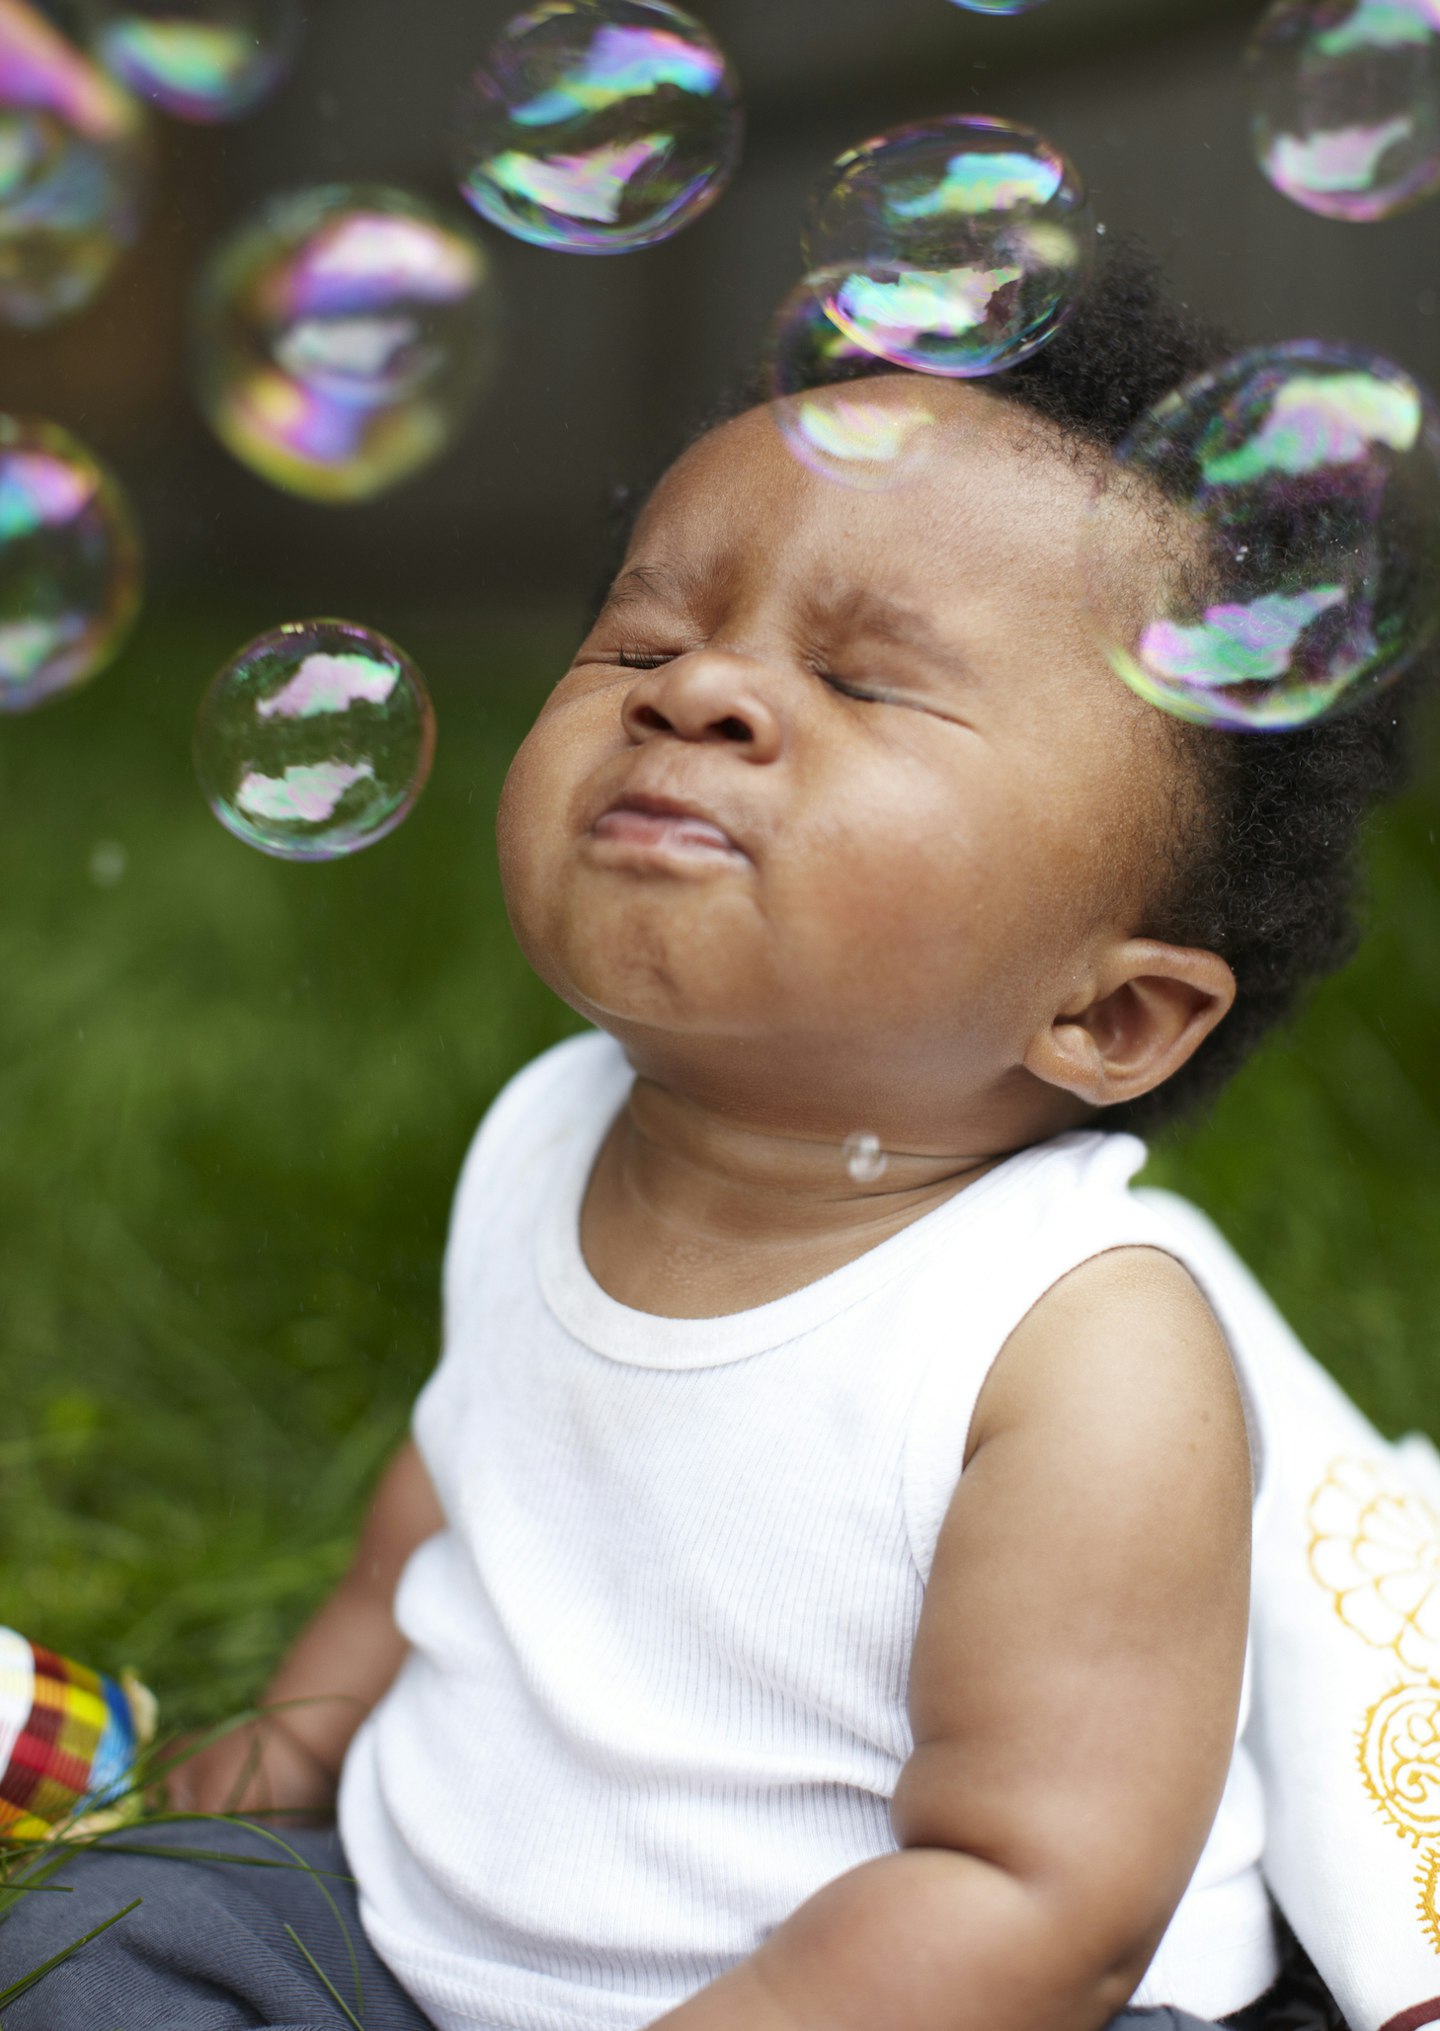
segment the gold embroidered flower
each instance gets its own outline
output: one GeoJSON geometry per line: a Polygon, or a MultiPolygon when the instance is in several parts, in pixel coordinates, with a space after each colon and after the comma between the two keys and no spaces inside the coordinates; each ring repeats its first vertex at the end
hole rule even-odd
{"type": "Polygon", "coordinates": [[[1425,1671],[1440,1665],[1440,1519],[1426,1499],[1384,1476],[1376,1465],[1358,1457],[1337,1459],[1311,1499],[1308,1512],[1310,1530],[1309,1563],[1316,1580],[1332,1594],[1337,1614],[1347,1625],[1374,1647],[1392,1650],[1408,1670],[1425,1671]]]}

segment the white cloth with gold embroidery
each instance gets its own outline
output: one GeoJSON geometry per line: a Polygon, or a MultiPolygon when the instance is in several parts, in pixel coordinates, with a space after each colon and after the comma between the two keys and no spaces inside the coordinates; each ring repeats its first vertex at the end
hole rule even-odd
{"type": "Polygon", "coordinates": [[[825,1883],[895,1846],[888,1806],[913,1742],[904,1692],[925,1586],[983,1379],[1015,1326],[1055,1281],[1098,1252],[1139,1242],[1176,1254],[1212,1297],[1245,1388],[1261,1494],[1253,1649],[1228,1781],[1204,1854],[1135,2000],[1215,2018],[1257,1997],[1278,1963],[1261,1850],[1288,1915],[1362,2031],[1425,1995],[1431,1942],[1416,1917],[1416,1854],[1381,1814],[1354,1761],[1355,1732],[1376,1708],[1375,1795],[1416,1835],[1433,1794],[1396,1757],[1420,1725],[1427,1656],[1417,1646],[1431,1522],[1402,1501],[1393,1518],[1418,1567],[1401,1598],[1372,1562],[1364,1474],[1397,1472],[1391,1455],[1298,1346],[1215,1230],[1181,1202],[1129,1189],[1144,1149],[1131,1137],[1076,1133],[1019,1154],[892,1239],[815,1284],[754,1310],[699,1321],[661,1318],[618,1305],[591,1278],[579,1245],[579,1212],[594,1157],[630,1082],[619,1047],[594,1033],[550,1051],[510,1084],[480,1128],[458,1190],[445,1266],[445,1350],[415,1409],[414,1429],[448,1522],[406,1565],[395,1607],[410,1648],[397,1680],[358,1733],[343,1770],[339,1824],[371,1942],[441,2031],[637,2031],[733,1966],[825,1883]],[[1306,1506],[1322,1480],[1313,1567],[1306,1506]]]}
{"type": "MultiPolygon", "coordinates": [[[[1266,1445],[1264,1487],[1256,1512],[1252,1636],[1256,1696],[1248,1740],[1264,1786],[1267,1825],[1264,1864],[1274,1895],[1356,2031],[1440,2022],[1440,1456],[1422,1435],[1389,1444],[1300,1345],[1254,1279],[1236,1265],[1229,1271],[1223,1316],[1233,1343],[1266,1350],[1248,1372],[1266,1445]]],[[[1165,1193],[1136,1193],[1164,1213],[1197,1273],[1216,1231],[1193,1207],[1165,1193]]]]}

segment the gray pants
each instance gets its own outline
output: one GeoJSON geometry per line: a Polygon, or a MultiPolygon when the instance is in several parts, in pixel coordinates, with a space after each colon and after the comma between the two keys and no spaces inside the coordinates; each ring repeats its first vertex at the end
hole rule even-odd
{"type": "MultiPolygon", "coordinates": [[[[49,1881],[73,1884],[70,1895],[42,1891],[24,1898],[0,1924],[0,1991],[139,1896],[144,1903],[4,2010],[3,2031],[354,2031],[354,2026],[283,1927],[291,1925],[365,2031],[433,2031],[428,2020],[372,1951],[361,1927],[353,1884],[326,1877],[326,1886],[343,1916],[359,1965],[363,2007],[342,1935],[316,1883],[300,1872],[107,1852],[103,1846],[81,1854],[49,1881]]],[[[272,1858],[281,1852],[262,1837],[232,1825],[191,1823],[130,1831],[116,1840],[202,1848],[272,1858]]],[[[333,1830],[282,1829],[283,1837],[312,1867],[346,1873],[339,1837],[333,1830]]],[[[1130,2011],[1115,2019],[1112,2031],[1206,2031],[1199,2020],[1175,2010],[1130,2011]]]]}

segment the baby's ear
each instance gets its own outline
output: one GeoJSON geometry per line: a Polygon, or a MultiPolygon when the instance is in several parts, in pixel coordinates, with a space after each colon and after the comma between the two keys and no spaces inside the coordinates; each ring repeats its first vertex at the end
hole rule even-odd
{"type": "Polygon", "coordinates": [[[1100,1109],[1133,1100],[1161,1085],[1184,1065],[1234,1004],[1236,981],[1227,961],[1209,951],[1137,939],[1113,947],[1090,980],[1084,1007],[1063,1010],[1032,1039],[1022,1062],[1034,1076],[1100,1109]]]}

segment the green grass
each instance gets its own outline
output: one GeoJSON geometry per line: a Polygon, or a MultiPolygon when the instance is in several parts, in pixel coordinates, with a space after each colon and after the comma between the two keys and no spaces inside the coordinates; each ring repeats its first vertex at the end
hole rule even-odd
{"type": "MultiPolygon", "coordinates": [[[[131,1663],[161,1696],[164,1727],[202,1726],[249,1703],[297,1626],[341,1571],[369,1487],[435,1357],[439,1259],[454,1174],[480,1111],[509,1072],[575,1025],[519,960],[505,925],[494,864],[492,816],[502,772],[557,658],[540,637],[406,633],[435,686],[442,735],[434,782],[410,824],[375,850],[333,867],[287,867],[239,847],[206,813],[188,768],[192,710],[211,669],[249,629],[218,619],[154,627],[87,693],[0,728],[0,1621],[103,1669],[131,1663]],[[124,878],[107,887],[91,871],[102,842],[125,849],[124,878]]],[[[1315,1350],[1382,1425],[1440,1427],[1440,1065],[1440,892],[1434,788],[1389,818],[1375,841],[1376,934],[1352,972],[1323,992],[1301,1028],[1243,1076],[1207,1129],[1152,1168],[1217,1214],[1315,1350]]]]}

